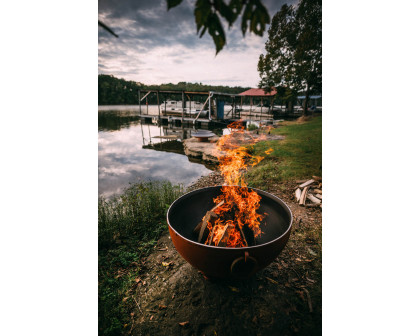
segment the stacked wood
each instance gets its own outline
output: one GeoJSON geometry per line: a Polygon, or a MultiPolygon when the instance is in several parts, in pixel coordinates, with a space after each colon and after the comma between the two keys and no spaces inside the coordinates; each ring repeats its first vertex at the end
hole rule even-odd
{"type": "Polygon", "coordinates": [[[301,206],[310,207],[322,207],[322,178],[317,176],[312,176],[312,179],[306,180],[300,180],[295,182],[299,184],[295,191],[295,196],[296,200],[301,206]]]}
{"type": "Polygon", "coordinates": [[[255,245],[255,240],[253,232],[250,228],[246,227],[241,228],[238,223],[234,224],[226,224],[223,229],[223,233],[220,238],[217,242],[213,242],[214,233],[216,227],[215,223],[219,216],[213,211],[225,203],[222,201],[210,210],[206,212],[205,216],[202,219],[194,229],[193,232],[198,237],[197,240],[200,243],[222,247],[226,246],[230,235],[235,228],[240,232],[245,246],[255,245]],[[209,229],[210,226],[211,232],[209,229]]]}
{"type": "Polygon", "coordinates": [[[211,222],[212,226],[218,217],[218,215],[213,211],[222,205],[224,204],[224,200],[210,210],[208,211],[207,212],[198,225],[194,228],[193,232],[198,235],[198,237],[197,241],[201,243],[206,240],[206,239],[210,233],[206,223],[211,222]]]}

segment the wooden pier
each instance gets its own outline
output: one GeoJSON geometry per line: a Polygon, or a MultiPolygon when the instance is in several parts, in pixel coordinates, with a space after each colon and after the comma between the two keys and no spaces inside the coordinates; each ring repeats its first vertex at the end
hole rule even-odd
{"type": "Polygon", "coordinates": [[[152,90],[144,91],[138,90],[140,118],[146,122],[156,122],[164,125],[171,124],[178,126],[184,124],[207,128],[222,126],[238,120],[257,121],[273,121],[274,117],[279,118],[296,118],[303,114],[299,111],[288,111],[284,108],[274,107],[274,98],[276,94],[275,90],[267,93],[260,89],[251,89],[239,94],[233,94],[211,91],[196,92],[192,91],[169,90],[152,90]],[[148,98],[155,94],[157,103],[157,110],[149,110],[148,98]],[[263,99],[268,100],[269,105],[263,105],[263,99]],[[250,105],[243,105],[244,100],[249,100],[250,105]],[[259,102],[259,105],[253,105],[253,99],[259,102]],[[230,108],[227,112],[225,106],[230,108]],[[179,97],[175,99],[172,97],[179,97]]]}

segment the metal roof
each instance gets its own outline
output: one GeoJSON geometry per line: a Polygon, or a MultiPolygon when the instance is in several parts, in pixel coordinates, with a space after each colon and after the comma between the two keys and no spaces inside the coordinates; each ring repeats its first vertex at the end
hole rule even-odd
{"type": "Polygon", "coordinates": [[[272,96],[276,95],[277,91],[273,88],[271,92],[267,93],[265,93],[263,89],[256,89],[252,88],[250,89],[239,94],[239,95],[244,96],[260,96],[265,97],[272,96]]]}

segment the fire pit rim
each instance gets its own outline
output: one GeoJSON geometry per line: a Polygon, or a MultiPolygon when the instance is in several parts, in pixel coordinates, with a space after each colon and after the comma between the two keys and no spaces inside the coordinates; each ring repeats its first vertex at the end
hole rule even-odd
{"type": "MultiPolygon", "coordinates": [[[[291,229],[293,222],[293,215],[289,207],[283,200],[276,196],[263,190],[256,188],[247,187],[247,188],[260,192],[266,196],[274,198],[278,200],[284,206],[285,210],[289,213],[290,217],[290,221],[288,226],[284,233],[278,237],[268,242],[252,246],[242,247],[222,247],[210,245],[206,245],[189,239],[187,238],[176,230],[174,228],[170,223],[169,218],[169,214],[174,204],[191,194],[207,189],[218,188],[222,188],[224,185],[216,185],[218,186],[213,186],[202,188],[197,189],[189,192],[183,195],[177,199],[172,203],[168,209],[166,217],[168,226],[178,235],[182,237],[185,240],[189,242],[199,246],[203,246],[209,248],[213,248],[221,250],[247,250],[258,247],[264,246],[269,244],[273,244],[275,241],[279,240],[288,233],[291,229]]],[[[235,188],[235,185],[230,186],[235,188]]],[[[241,187],[240,185],[236,187],[241,187]]]]}

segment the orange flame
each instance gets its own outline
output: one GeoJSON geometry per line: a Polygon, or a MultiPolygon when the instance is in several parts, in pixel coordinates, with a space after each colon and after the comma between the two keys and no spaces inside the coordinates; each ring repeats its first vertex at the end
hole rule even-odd
{"type": "MultiPolygon", "coordinates": [[[[215,198],[213,203],[217,204],[224,200],[224,204],[220,206],[213,211],[218,215],[218,219],[214,223],[206,222],[210,233],[205,244],[210,244],[218,246],[221,242],[228,247],[245,247],[248,243],[244,233],[244,228],[251,231],[255,238],[261,235],[260,224],[264,216],[256,212],[260,206],[261,197],[254,190],[249,190],[243,176],[244,172],[250,167],[259,163],[265,157],[259,156],[254,156],[249,153],[247,146],[251,146],[262,139],[263,135],[256,136],[252,133],[244,131],[244,127],[241,120],[233,123],[228,126],[230,133],[221,137],[217,143],[219,164],[219,168],[221,173],[224,178],[225,184],[222,188],[222,194],[215,198]]],[[[272,149],[265,151],[267,155],[271,153],[272,149]]]]}

